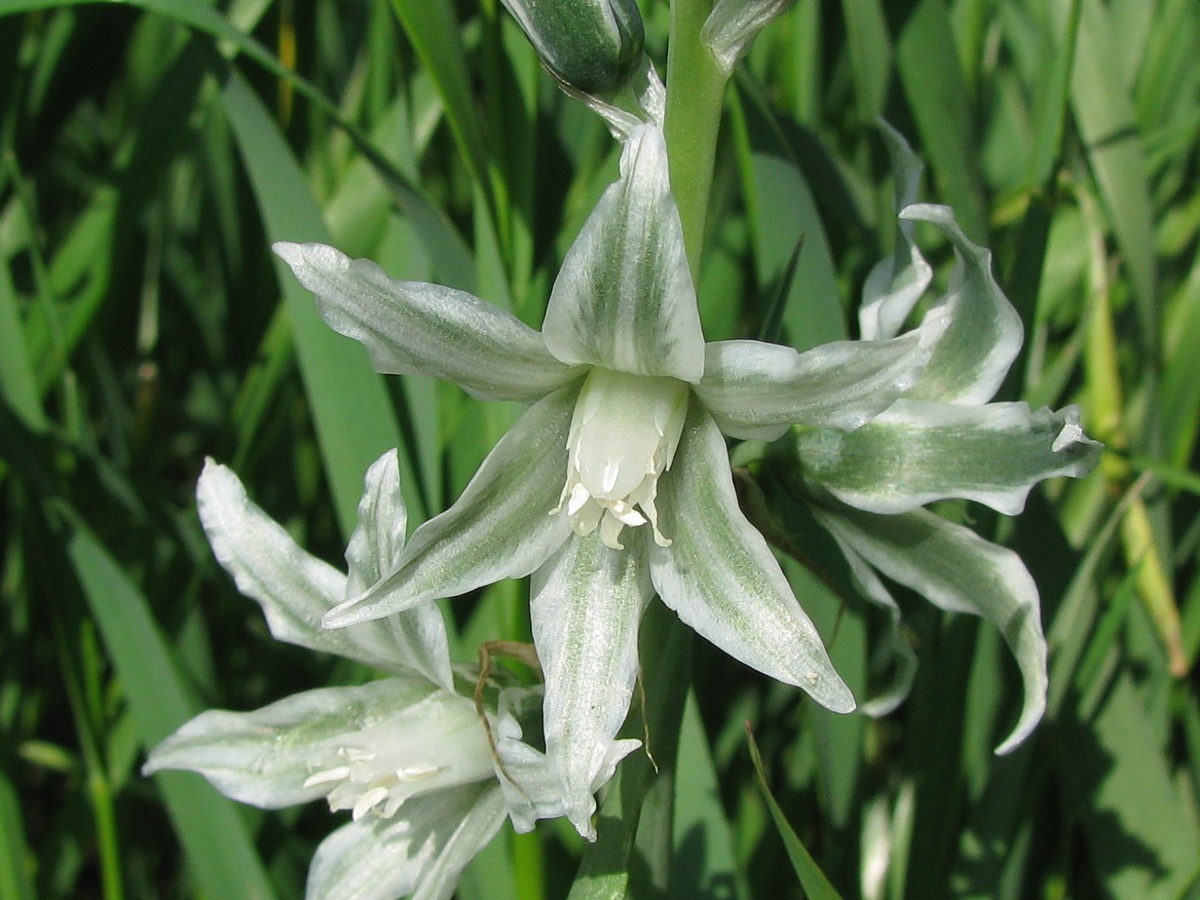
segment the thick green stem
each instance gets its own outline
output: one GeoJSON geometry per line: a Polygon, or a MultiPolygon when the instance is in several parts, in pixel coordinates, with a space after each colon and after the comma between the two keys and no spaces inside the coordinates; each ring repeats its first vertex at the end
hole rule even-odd
{"type": "Polygon", "coordinates": [[[713,0],[672,0],[670,37],[667,68],[667,93],[665,130],[673,191],[681,217],[685,246],[693,278],[699,277],[715,154],[727,78],[700,39],[700,32],[711,10],[713,0]]]}

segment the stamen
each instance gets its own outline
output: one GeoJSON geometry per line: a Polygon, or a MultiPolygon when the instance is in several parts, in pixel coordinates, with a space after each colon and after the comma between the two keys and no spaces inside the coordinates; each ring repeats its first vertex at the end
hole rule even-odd
{"type": "Polygon", "coordinates": [[[302,787],[307,788],[327,784],[343,780],[350,776],[350,768],[347,766],[343,766],[318,772],[311,775],[304,781],[302,787]]]}

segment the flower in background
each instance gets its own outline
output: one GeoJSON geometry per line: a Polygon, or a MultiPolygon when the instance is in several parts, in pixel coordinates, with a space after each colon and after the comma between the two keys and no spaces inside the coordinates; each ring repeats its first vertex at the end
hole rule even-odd
{"type": "Polygon", "coordinates": [[[576,828],[590,838],[596,779],[629,750],[630,742],[613,740],[627,714],[637,674],[637,626],[653,592],[700,634],[758,671],[805,690],[826,707],[845,712],[855,705],[764,539],[739,510],[723,436],[778,439],[795,423],[836,430],[858,429],[915,383],[946,325],[940,313],[907,334],[876,341],[838,342],[805,352],[752,341],[704,343],[661,131],[652,123],[637,127],[623,149],[620,180],[607,189],[568,253],[554,285],[540,333],[474,296],[437,285],[392,281],[377,266],[321,245],[277,244],[276,250],[317,298],[330,327],[365,343],[379,372],[428,374],[453,380],[476,398],[533,403],[494,449],[453,507],[418,528],[404,553],[379,582],[325,616],[328,628],[363,623],[494,582],[533,573],[531,627],[545,676],[545,741],[576,828]]]}
{"type": "Polygon", "coordinates": [[[423,898],[450,898],[461,870],[493,838],[507,816],[518,830],[529,831],[536,819],[561,815],[564,810],[544,755],[521,741],[520,719],[537,718],[541,690],[516,687],[487,691],[490,738],[473,700],[474,681],[451,670],[444,625],[435,605],[429,604],[383,621],[367,622],[336,631],[321,630],[320,619],[330,608],[374,582],[396,562],[404,547],[405,511],[399,487],[396,453],[392,450],[369,470],[357,528],[347,551],[348,577],[300,549],[280,526],[251,502],[233,471],[208,461],[198,485],[198,510],[215,554],[245,594],[259,602],[276,639],[336,654],[392,673],[390,677],[362,685],[308,690],[246,714],[211,709],[188,722],[151,752],[144,773],[178,768],[201,773],[228,797],[263,808],[278,808],[325,797],[332,810],[350,810],[352,820],[322,841],[311,864],[307,895],[311,898],[393,898],[413,893],[423,898]]]}
{"type": "Polygon", "coordinates": [[[947,207],[914,203],[922,169],[902,137],[884,124],[884,132],[897,174],[897,203],[900,219],[894,255],[876,266],[865,287],[859,327],[864,340],[885,340],[897,334],[931,281],[932,271],[913,242],[914,223],[924,221],[939,229],[954,247],[957,261],[947,291],[933,309],[943,311],[950,324],[915,383],[899,399],[861,428],[851,432],[823,427],[796,429],[792,449],[799,466],[792,481],[842,548],[864,595],[890,611],[904,662],[895,689],[872,703],[868,712],[884,713],[905,696],[912,676],[912,651],[898,634],[899,608],[874,570],[918,592],[943,610],[977,614],[998,627],[1016,658],[1024,683],[1023,709],[1013,731],[996,752],[1007,752],[1021,742],[1039,722],[1047,702],[1046,644],[1041,625],[1037,587],[1019,556],[919,507],[942,498],[977,500],[1006,515],[1019,514],[1034,483],[1056,476],[1082,477],[1096,465],[1102,446],[1083,434],[1077,408],[1033,410],[1024,402],[991,402],[1022,345],[1021,319],[992,277],[989,252],[967,240],[947,207]]]}

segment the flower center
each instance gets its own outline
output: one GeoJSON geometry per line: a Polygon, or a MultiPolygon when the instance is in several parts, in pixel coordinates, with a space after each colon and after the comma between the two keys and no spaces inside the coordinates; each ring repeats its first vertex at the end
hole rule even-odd
{"type": "Polygon", "coordinates": [[[306,779],[304,787],[324,786],[331,811],[350,809],[356,822],[370,811],[390,819],[409,797],[495,777],[491,752],[472,701],[439,691],[423,702],[360,729],[339,736],[330,745],[337,748],[323,760],[324,766],[306,779]]]}
{"type": "Polygon", "coordinates": [[[572,526],[576,534],[587,535],[599,527],[602,542],[613,549],[624,549],[618,538],[624,526],[638,527],[649,521],[657,544],[666,547],[671,543],[658,529],[655,502],[658,478],[671,466],[687,412],[688,385],[678,379],[627,374],[596,367],[589,373],[576,404],[568,438],[568,474],[557,511],[565,501],[572,526]]]}

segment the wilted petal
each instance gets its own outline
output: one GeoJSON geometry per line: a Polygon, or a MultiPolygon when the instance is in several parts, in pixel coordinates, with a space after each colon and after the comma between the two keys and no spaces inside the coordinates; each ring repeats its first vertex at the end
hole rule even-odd
{"type": "Polygon", "coordinates": [[[902,219],[927,222],[938,228],[953,243],[957,261],[947,293],[939,305],[952,320],[921,377],[907,396],[913,398],[965,404],[985,403],[994,396],[1021,347],[1023,328],[1019,315],[998,286],[991,272],[991,252],[966,238],[948,207],[928,204],[913,204],[900,213],[902,219]]]}
{"type": "MultiPolygon", "coordinates": [[[[914,240],[914,221],[898,218],[893,254],[878,263],[869,274],[864,285],[862,303],[859,313],[860,336],[864,340],[883,340],[899,334],[905,320],[932,280],[932,269],[922,256],[914,240]]],[[[896,214],[917,201],[923,165],[900,134],[882,119],[878,122],[890,158],[895,181],[894,201],[896,214]]]]}
{"type": "MultiPolygon", "coordinates": [[[[393,448],[371,466],[366,476],[366,488],[358,508],[358,524],[346,550],[349,575],[342,600],[356,597],[396,568],[405,547],[406,511],[401,492],[398,453],[393,448]]],[[[447,690],[454,690],[445,625],[440,611],[434,604],[423,604],[375,624],[362,623],[349,631],[366,627],[385,628],[392,634],[397,648],[397,662],[420,672],[447,690]]]]}
{"type": "Polygon", "coordinates": [[[324,627],[340,628],[406,610],[431,599],[456,595],[505,578],[523,577],[538,567],[565,541],[570,530],[565,507],[556,513],[567,471],[567,437],[578,389],[577,385],[560,390],[528,409],[491,452],[453,507],[423,524],[413,535],[399,567],[360,597],[348,601],[325,615],[324,627]]]}
{"type": "Polygon", "coordinates": [[[643,125],[628,140],[621,158],[622,178],[607,189],[566,256],[551,294],[543,326],[543,337],[552,354],[567,364],[584,363],[633,374],[675,377],[693,383],[703,375],[704,347],[695,293],[684,248],[681,223],[670,188],[666,151],[661,131],[654,125],[643,125]]]}
{"type": "Polygon", "coordinates": [[[736,438],[775,440],[793,423],[848,429],[858,428],[888,407],[917,380],[946,324],[936,317],[921,328],[888,342],[844,341],[820,345],[800,354],[788,347],[752,341],[713,342],[706,346],[705,376],[695,390],[722,432],[736,438]]]}
{"type": "MultiPolygon", "coordinates": [[[[147,775],[163,770],[185,770],[200,773],[227,797],[262,808],[278,808],[327,796],[331,787],[326,783],[309,783],[310,777],[328,766],[351,733],[386,722],[436,693],[437,687],[421,677],[395,677],[361,686],[317,689],[296,694],[252,712],[206,711],[184,725],[153,749],[142,772],[147,775]]],[[[446,694],[449,699],[470,702],[446,694]]]]}
{"type": "Polygon", "coordinates": [[[310,866],[306,896],[310,900],[387,900],[411,894],[415,900],[450,900],[461,872],[498,832],[504,820],[504,804],[498,786],[478,785],[411,799],[405,804],[403,817],[388,819],[369,816],[338,829],[320,844],[310,866]]]}
{"type": "Polygon", "coordinates": [[[848,433],[826,429],[803,431],[795,437],[806,480],[817,483],[844,502],[860,509],[885,514],[905,512],[936,500],[952,497],[979,501],[1006,515],[1019,514],[1034,483],[1056,476],[1082,477],[1095,466],[1102,446],[1086,437],[1079,426],[1079,410],[1074,405],[1057,412],[1045,409],[1034,412],[1023,402],[965,406],[902,399],[861,429],[848,433]]]}
{"type": "Polygon", "coordinates": [[[998,627],[1016,659],[1024,682],[1024,705],[1014,730],[995,752],[1003,754],[1017,747],[1037,725],[1045,709],[1047,683],[1046,644],[1041,625],[1037,586],[1019,557],[1010,550],[985,541],[969,529],[948,522],[923,509],[896,516],[881,516],[844,507],[834,512],[817,512],[819,520],[844,544],[849,545],[871,565],[896,582],[904,584],[945,611],[977,614],[998,627]]]}
{"type": "Polygon", "coordinates": [[[423,374],[454,381],[478,399],[533,402],[582,374],[554,359],[538,334],[512,315],[469,294],[435,284],[394,281],[370,260],[353,260],[329,245],[275,243],[274,251],[289,264],[302,284],[317,296],[321,314],[331,328],[366,345],[376,371],[394,374],[423,374]]]}
{"type": "Polygon", "coordinates": [[[832,666],[817,631],[800,606],[762,535],[745,519],[737,504],[726,448],[719,430],[698,402],[693,402],[671,474],[662,481],[659,506],[663,529],[674,537],[670,548],[649,545],[652,580],[662,600],[677,612],[682,620],[730,655],[774,678],[803,688],[824,706],[841,713],[854,709],[853,697],[832,666]]]}
{"type": "Polygon", "coordinates": [[[639,743],[613,740],[627,715],[638,671],[637,635],[640,618],[653,591],[644,554],[645,529],[631,529],[624,552],[603,545],[598,532],[571,539],[534,574],[531,589],[531,612],[533,636],[545,677],[544,713],[547,755],[561,777],[569,816],[582,836],[594,840],[595,832],[590,820],[595,808],[593,793],[611,774],[615,764],[639,743]]]}
{"type": "Polygon", "coordinates": [[[207,459],[196,490],[199,515],[217,560],[233,577],[240,592],[260,603],[272,635],[278,640],[346,657],[386,671],[401,671],[409,663],[387,626],[374,624],[333,633],[320,628],[321,617],[344,599],[346,579],[339,571],[301,549],[284,529],[249,499],[239,478],[228,468],[207,459]]]}
{"type": "Polygon", "coordinates": [[[789,8],[794,0],[718,0],[701,30],[701,40],[709,47],[722,71],[728,76],[740,58],[748,49],[751,42],[764,27],[789,8]]]}

